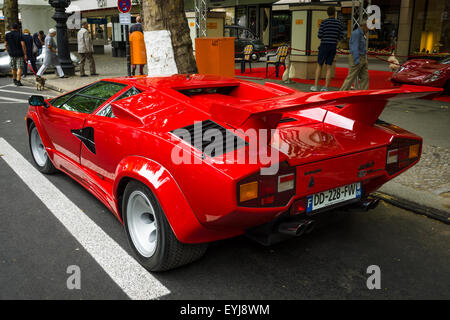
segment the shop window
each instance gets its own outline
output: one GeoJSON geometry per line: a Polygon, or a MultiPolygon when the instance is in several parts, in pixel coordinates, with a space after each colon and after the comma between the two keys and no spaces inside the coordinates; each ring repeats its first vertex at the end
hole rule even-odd
{"type": "Polygon", "coordinates": [[[450,49],[450,0],[416,0],[415,5],[412,22],[412,27],[410,47],[410,53],[417,54],[435,54],[448,52],[450,49]]]}

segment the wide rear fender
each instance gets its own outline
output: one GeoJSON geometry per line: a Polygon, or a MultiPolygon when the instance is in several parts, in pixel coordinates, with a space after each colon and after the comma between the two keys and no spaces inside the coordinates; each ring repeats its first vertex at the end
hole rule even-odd
{"type": "MultiPolygon", "coordinates": [[[[201,224],[195,215],[178,184],[168,170],[160,164],[148,158],[137,156],[131,156],[123,159],[118,166],[116,170],[116,177],[113,188],[114,194],[119,207],[118,199],[123,191],[127,181],[131,179],[139,181],[147,186],[153,193],[159,202],[172,229],[175,235],[180,242],[187,243],[197,243],[208,242],[226,238],[232,236],[228,233],[224,233],[219,231],[208,229],[201,224]]],[[[122,208],[118,208],[120,213],[122,208]]]]}

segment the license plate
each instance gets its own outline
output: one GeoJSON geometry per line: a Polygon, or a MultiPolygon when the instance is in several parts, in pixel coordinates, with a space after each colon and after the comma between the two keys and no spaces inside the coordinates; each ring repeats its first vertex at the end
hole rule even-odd
{"type": "Polygon", "coordinates": [[[309,212],[339,203],[349,200],[353,199],[360,198],[362,193],[361,187],[361,183],[358,182],[344,186],[318,193],[307,197],[307,212],[309,212]]]}

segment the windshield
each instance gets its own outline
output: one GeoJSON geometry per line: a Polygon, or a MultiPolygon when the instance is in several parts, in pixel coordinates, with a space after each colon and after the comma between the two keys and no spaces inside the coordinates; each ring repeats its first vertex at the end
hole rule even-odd
{"type": "Polygon", "coordinates": [[[450,57],[446,57],[448,58],[445,58],[439,62],[442,64],[450,64],[450,57]]]}

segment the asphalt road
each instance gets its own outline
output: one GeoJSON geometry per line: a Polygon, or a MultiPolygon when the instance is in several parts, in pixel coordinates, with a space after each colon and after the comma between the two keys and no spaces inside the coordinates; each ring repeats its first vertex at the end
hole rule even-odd
{"type": "MultiPolygon", "coordinates": [[[[168,291],[158,299],[390,299],[450,299],[450,229],[447,225],[383,203],[378,208],[369,212],[330,212],[331,221],[311,234],[270,247],[262,247],[243,236],[211,244],[204,258],[192,264],[170,272],[151,274],[168,291]],[[368,278],[367,268],[372,265],[379,266],[381,273],[381,289],[368,290],[366,283],[368,278]]],[[[65,228],[50,209],[0,155],[0,298],[1,299],[129,299],[115,275],[110,272],[118,266],[114,256],[104,253],[110,263],[107,269],[82,245],[83,241],[65,228]],[[71,274],[67,273],[68,266],[78,266],[81,271],[81,289],[68,290],[67,281],[71,274]]],[[[32,87],[17,88],[11,85],[11,78],[0,78],[0,136],[32,164],[24,119],[27,95],[36,92],[32,87]]],[[[104,206],[82,187],[61,172],[46,178],[120,247],[130,254],[123,227],[104,206]]],[[[124,278],[133,278],[135,274],[127,274],[124,278]]],[[[44,91],[46,95],[56,95],[50,91],[44,91]]],[[[97,243],[100,249],[104,243],[97,243]]]]}

